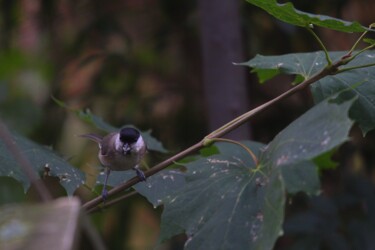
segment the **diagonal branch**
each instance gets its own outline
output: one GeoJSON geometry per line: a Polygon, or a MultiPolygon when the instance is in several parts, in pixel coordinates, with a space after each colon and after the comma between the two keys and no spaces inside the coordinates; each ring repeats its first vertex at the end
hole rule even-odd
{"type": "MultiPolygon", "coordinates": [[[[255,115],[276,104],[282,100],[298,92],[307,87],[311,84],[329,75],[337,74],[339,67],[347,63],[343,58],[332,64],[327,66],[319,72],[314,75],[310,78],[306,80],[273,99],[247,112],[224,125],[208,135],[201,141],[184,150],[168,159],[158,164],[149,170],[145,172],[145,176],[148,177],[153,175],[168,167],[168,166],[211,143],[214,138],[221,137],[243,124],[255,115]]],[[[131,187],[141,181],[138,177],[134,177],[125,183],[115,187],[108,192],[108,198],[131,187]]],[[[102,203],[102,197],[97,197],[83,204],[83,208],[89,211],[102,203]]]]}

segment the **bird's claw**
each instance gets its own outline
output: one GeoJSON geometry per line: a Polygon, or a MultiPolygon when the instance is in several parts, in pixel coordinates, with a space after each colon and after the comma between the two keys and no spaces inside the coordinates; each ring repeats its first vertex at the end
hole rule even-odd
{"type": "Polygon", "coordinates": [[[134,168],[134,170],[135,170],[137,175],[140,179],[142,181],[146,181],[146,177],[143,171],[137,168],[134,168]]]}
{"type": "Polygon", "coordinates": [[[108,192],[106,188],[107,187],[103,187],[102,194],[101,194],[103,201],[104,202],[105,202],[108,196],[108,192]]]}

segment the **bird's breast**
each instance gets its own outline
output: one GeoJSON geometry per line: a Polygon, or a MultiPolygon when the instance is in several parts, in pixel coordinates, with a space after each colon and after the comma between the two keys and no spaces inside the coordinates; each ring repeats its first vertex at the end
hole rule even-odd
{"type": "Polygon", "coordinates": [[[121,171],[131,169],[137,165],[138,165],[140,161],[140,157],[135,154],[132,152],[128,154],[125,155],[119,152],[108,152],[108,153],[104,155],[99,152],[99,158],[101,162],[105,167],[109,167],[111,170],[116,171],[121,171]]]}

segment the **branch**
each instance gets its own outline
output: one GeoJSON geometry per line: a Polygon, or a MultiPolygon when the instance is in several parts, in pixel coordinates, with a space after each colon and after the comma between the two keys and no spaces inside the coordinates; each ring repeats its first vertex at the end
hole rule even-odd
{"type": "Polygon", "coordinates": [[[129,192],[117,198],[111,200],[107,202],[107,201],[100,206],[93,207],[92,209],[87,211],[87,213],[93,213],[99,211],[100,209],[104,209],[116,203],[129,198],[137,194],[138,194],[138,192],[134,190],[134,191],[129,192]]]}
{"type": "MultiPolygon", "coordinates": [[[[158,164],[149,170],[145,172],[145,176],[148,177],[153,175],[164,169],[173,163],[206,146],[213,139],[221,137],[243,124],[255,115],[268,108],[278,103],[282,100],[303,89],[326,76],[336,74],[339,67],[347,63],[344,59],[341,59],[336,62],[327,66],[315,75],[292,88],[275,98],[247,112],[231,121],[208,135],[201,141],[188,148],[166,160],[158,164]]],[[[141,181],[138,177],[134,177],[125,183],[115,187],[108,192],[108,197],[112,196],[131,187],[141,181]]],[[[102,203],[102,197],[99,196],[88,202],[83,205],[83,208],[89,211],[102,203]]]]}

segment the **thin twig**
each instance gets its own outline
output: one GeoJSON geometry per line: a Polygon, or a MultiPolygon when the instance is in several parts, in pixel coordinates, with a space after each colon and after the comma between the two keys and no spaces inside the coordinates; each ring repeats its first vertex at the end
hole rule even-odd
{"type": "Polygon", "coordinates": [[[132,191],[130,192],[125,194],[117,198],[107,201],[100,206],[97,206],[86,212],[89,213],[93,213],[100,210],[108,207],[116,203],[129,198],[139,193],[136,191],[132,191]]]}
{"type": "Polygon", "coordinates": [[[52,200],[52,196],[47,188],[35,172],[30,162],[20,150],[15,141],[12,135],[2,121],[0,121],[0,137],[18,165],[29,180],[35,187],[38,194],[43,202],[48,202],[46,201],[52,200]]]}

